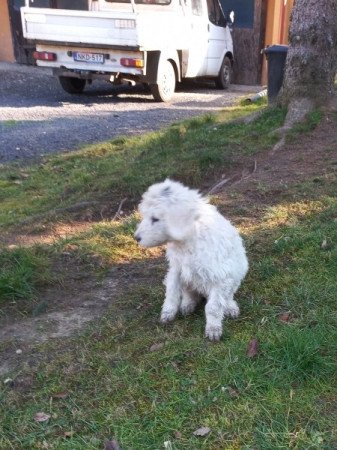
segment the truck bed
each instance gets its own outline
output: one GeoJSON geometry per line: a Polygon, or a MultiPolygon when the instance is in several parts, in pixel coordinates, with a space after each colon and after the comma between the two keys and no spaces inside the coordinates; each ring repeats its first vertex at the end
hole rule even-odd
{"type": "Polygon", "coordinates": [[[91,44],[102,46],[108,46],[139,47],[138,35],[136,27],[136,14],[131,11],[106,12],[63,10],[40,8],[22,7],[21,14],[24,38],[42,42],[52,42],[80,44],[86,45],[91,44]]]}
{"type": "Polygon", "coordinates": [[[124,8],[129,6],[130,10],[94,11],[60,10],[56,9],[21,7],[21,14],[24,37],[40,43],[48,43],[67,45],[72,44],[80,46],[93,46],[116,48],[122,48],[154,50],[160,47],[186,48],[189,37],[189,31],[186,27],[185,18],[182,11],[175,9],[174,5],[163,8],[146,9],[147,5],[143,5],[144,9],[138,8],[136,12],[131,11],[131,6],[123,4],[124,8]]]}

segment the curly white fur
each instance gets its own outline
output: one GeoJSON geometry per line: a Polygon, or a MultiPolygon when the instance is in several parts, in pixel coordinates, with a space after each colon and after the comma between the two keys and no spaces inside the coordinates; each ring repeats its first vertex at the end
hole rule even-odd
{"type": "Polygon", "coordinates": [[[242,240],[237,230],[204,198],[196,190],[192,190],[177,182],[168,179],[163,182],[152,185],[143,196],[139,208],[142,216],[142,220],[135,233],[135,239],[144,247],[151,247],[167,244],[167,257],[169,264],[169,269],[165,280],[166,294],[161,313],[161,322],[165,323],[174,319],[179,310],[185,315],[193,312],[200,298],[205,297],[207,301],[205,310],[206,316],[206,324],[205,335],[211,340],[219,340],[222,334],[222,322],[224,316],[237,317],[239,313],[239,307],[233,297],[248,270],[248,262],[242,240]]]}

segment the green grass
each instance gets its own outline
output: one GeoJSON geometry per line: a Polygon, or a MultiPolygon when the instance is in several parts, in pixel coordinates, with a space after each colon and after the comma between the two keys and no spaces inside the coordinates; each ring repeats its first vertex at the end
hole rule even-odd
{"type": "Polygon", "coordinates": [[[3,125],[5,127],[12,127],[18,124],[19,122],[16,120],[4,120],[6,121],[2,121],[1,120],[0,125],[3,125]]]}
{"type": "MultiPolygon", "coordinates": [[[[165,448],[177,449],[233,450],[332,449],[337,445],[336,416],[336,371],[337,329],[336,325],[337,259],[337,179],[334,173],[328,178],[289,186],[289,193],[284,195],[257,220],[242,226],[250,262],[250,271],[237,296],[242,309],[239,320],[225,320],[224,335],[220,343],[214,345],[203,338],[205,322],[202,308],[190,318],[178,318],[171,326],[163,327],[157,323],[164,292],[162,282],[166,268],[165,262],[155,254],[141,252],[131,238],[137,219],[132,215],[119,222],[102,221],[88,230],[53,244],[51,254],[55,256],[71,245],[83,257],[98,254],[106,264],[118,265],[129,273],[141,273],[142,277],[128,278],[123,292],[112,301],[108,313],[82,335],[65,341],[36,345],[41,361],[35,368],[12,374],[15,383],[0,383],[0,450],[50,448],[59,450],[102,449],[105,441],[115,438],[124,450],[157,450],[165,448]],[[260,346],[256,358],[248,358],[245,351],[252,338],[258,339],[260,346]],[[49,422],[36,423],[33,415],[42,411],[51,415],[49,422]],[[202,426],[208,426],[212,431],[205,437],[195,437],[192,432],[202,426]],[[281,321],[279,315],[290,311],[290,321],[281,321]],[[159,350],[151,351],[152,344],[163,344],[159,350]],[[68,393],[64,398],[54,398],[60,392],[68,393]]],[[[1,180],[6,184],[2,202],[12,202],[14,221],[4,211],[2,218],[5,229],[28,213],[37,214],[42,210],[49,211],[58,204],[66,185],[69,196],[64,202],[71,203],[108,192],[121,200],[126,193],[136,199],[148,184],[167,175],[197,184],[202,182],[204,174],[217,174],[219,164],[230,165],[236,153],[249,154],[272,145],[274,139],[270,132],[281,124],[284,111],[266,111],[254,127],[228,124],[208,118],[177,125],[166,131],[134,140],[123,139],[71,155],[55,157],[39,167],[32,167],[22,184],[13,184],[20,171],[3,172],[1,180]],[[39,198],[35,199],[28,186],[38,186],[39,198]],[[211,156],[205,157],[202,151],[207,148],[211,156]],[[178,166],[172,162],[181,155],[178,166]]]]}
{"type": "Polygon", "coordinates": [[[126,197],[131,201],[138,200],[142,192],[152,183],[168,176],[183,180],[190,185],[199,185],[204,177],[217,176],[220,170],[225,170],[231,166],[236,153],[250,154],[259,149],[268,148],[277,138],[268,133],[281,124],[284,117],[284,111],[277,109],[264,113],[256,122],[248,125],[232,121],[262,107],[257,105],[245,106],[238,106],[218,116],[206,116],[174,125],[160,132],[151,133],[135,138],[119,138],[112,141],[89,147],[83,151],[60,155],[46,159],[43,163],[26,168],[4,167],[0,170],[0,229],[5,229],[23,221],[41,219],[49,221],[60,215],[60,209],[80,201],[104,198],[115,201],[117,207],[120,201],[126,197]]]}
{"type": "Polygon", "coordinates": [[[38,448],[36,443],[46,441],[58,449],[100,449],[105,440],[116,437],[123,449],[164,449],[164,441],[170,441],[173,449],[332,449],[336,443],[335,388],[337,333],[335,308],[337,247],[321,248],[323,236],[336,243],[337,231],[334,219],[337,215],[337,199],[327,196],[310,203],[306,201],[271,208],[256,228],[244,231],[251,264],[250,273],[239,294],[242,311],[240,320],[226,320],[224,339],[220,344],[209,343],[203,339],[204,319],[202,311],[187,319],[178,319],[172,326],[164,328],[156,324],[164,291],[160,281],[164,273],[164,265],[159,261],[151,286],[147,283],[131,285],[112,307],[109,314],[83,336],[72,340],[68,348],[57,351],[55,342],[43,347],[46,359],[34,376],[33,386],[22,396],[20,389],[2,388],[3,416],[3,449],[10,442],[20,448],[38,448]],[[257,358],[250,359],[245,355],[248,342],[255,337],[261,343],[257,358]],[[47,424],[35,424],[32,418],[37,411],[49,412],[52,417],[47,424]],[[206,438],[195,437],[192,432],[201,426],[208,426],[212,430],[206,438]],[[278,317],[284,311],[291,311],[291,321],[282,323],[278,317]],[[54,393],[68,391],[68,398],[50,401],[54,393]],[[157,343],[164,343],[162,350],[150,352],[150,346],[157,343]],[[72,438],[63,437],[63,431],[74,431],[72,438]]]}
{"type": "Polygon", "coordinates": [[[4,248],[0,253],[0,305],[6,301],[29,300],[35,297],[39,286],[50,280],[50,273],[48,269],[49,262],[48,257],[39,247],[34,247],[29,249],[21,248],[16,248],[9,250],[4,248]]]}
{"type": "Polygon", "coordinates": [[[294,125],[291,130],[290,129],[286,136],[287,142],[291,142],[295,140],[298,136],[299,134],[307,132],[314,130],[322,118],[322,114],[321,111],[316,110],[308,114],[306,121],[294,125]]]}

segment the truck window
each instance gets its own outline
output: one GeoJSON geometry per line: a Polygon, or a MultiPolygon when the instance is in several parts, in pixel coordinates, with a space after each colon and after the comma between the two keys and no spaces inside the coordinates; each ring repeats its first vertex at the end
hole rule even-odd
{"type": "MultiPolygon", "coordinates": [[[[34,1],[30,0],[29,5],[32,7],[45,8],[49,8],[50,6],[50,0],[36,0],[34,1]]],[[[13,5],[14,3],[14,8],[18,8],[24,6],[25,6],[25,0],[14,0],[13,5]]]]}
{"type": "Polygon", "coordinates": [[[65,0],[54,0],[55,8],[59,9],[63,9],[82,10],[88,10],[88,1],[86,0],[71,0],[73,1],[65,0]]]}
{"type": "Polygon", "coordinates": [[[191,4],[192,12],[194,15],[201,16],[202,14],[202,5],[201,0],[191,0],[191,4]]]}
{"type": "Polygon", "coordinates": [[[227,23],[226,19],[223,12],[221,5],[218,0],[207,0],[208,15],[209,17],[210,22],[218,26],[222,26],[225,27],[227,23]]]}
{"type": "MultiPolygon", "coordinates": [[[[171,0],[135,0],[135,3],[138,4],[143,4],[162,5],[169,5],[171,2],[171,0]]],[[[106,2],[111,3],[131,3],[130,0],[105,0],[106,2]]]]}

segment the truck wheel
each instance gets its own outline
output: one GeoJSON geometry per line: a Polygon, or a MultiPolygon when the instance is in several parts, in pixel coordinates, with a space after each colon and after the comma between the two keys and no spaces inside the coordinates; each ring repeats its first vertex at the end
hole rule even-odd
{"type": "Polygon", "coordinates": [[[227,89],[229,86],[231,82],[232,74],[232,67],[231,60],[227,57],[225,57],[222,64],[218,75],[215,81],[216,88],[221,89],[227,89]]]}
{"type": "Polygon", "coordinates": [[[72,77],[68,77],[60,76],[59,81],[61,85],[64,90],[65,91],[71,94],[81,94],[83,91],[86,84],[86,80],[81,79],[72,77]]]}
{"type": "Polygon", "coordinates": [[[150,86],[151,92],[155,100],[161,102],[167,102],[172,98],[175,91],[176,83],[176,76],[174,68],[172,64],[169,60],[164,60],[159,64],[158,73],[158,84],[151,84],[150,86]]]}

